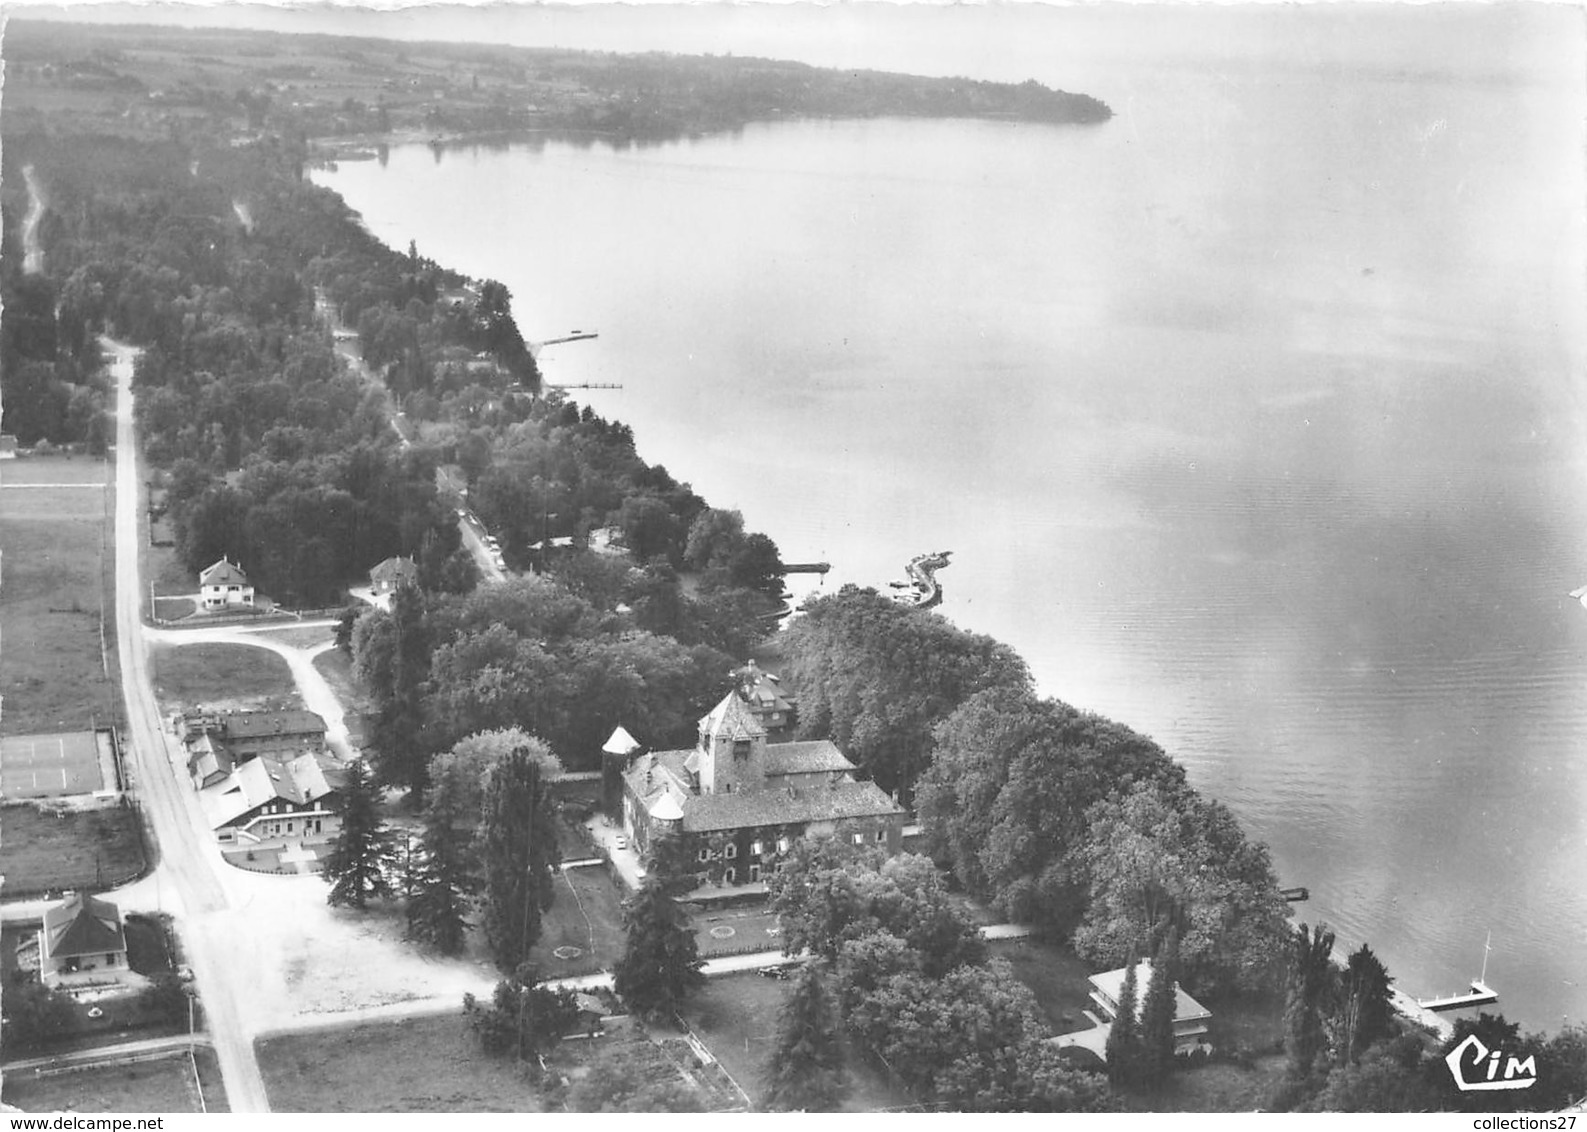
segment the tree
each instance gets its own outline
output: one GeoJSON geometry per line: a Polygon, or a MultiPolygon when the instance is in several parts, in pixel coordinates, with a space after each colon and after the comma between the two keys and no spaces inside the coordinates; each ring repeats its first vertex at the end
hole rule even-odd
{"type": "Polygon", "coordinates": [[[785,631],[789,679],[799,700],[801,738],[830,738],[886,790],[897,790],[907,799],[932,758],[932,728],[976,692],[996,686],[1030,687],[1029,670],[1012,650],[992,638],[961,631],[935,613],[903,607],[871,590],[845,586],[837,593],[805,603],[803,616],[785,631]]]}
{"type": "Polygon", "coordinates": [[[325,878],[332,883],[327,900],[331,905],[350,905],[362,910],[371,898],[389,896],[391,891],[388,873],[394,862],[395,852],[388,828],[378,812],[379,791],[362,759],[356,759],[348,765],[346,779],[342,789],[341,829],[333,840],[323,868],[325,878]]]}
{"type": "Polygon", "coordinates": [[[559,858],[548,795],[542,778],[541,765],[527,749],[516,749],[495,764],[489,771],[485,789],[484,816],[477,842],[485,877],[484,934],[498,969],[511,975],[525,961],[540,933],[542,911],[552,905],[553,869],[559,858]]]}
{"type": "Polygon", "coordinates": [[[1393,1035],[1392,980],[1383,964],[1367,945],[1363,945],[1349,956],[1341,983],[1339,1009],[1335,1022],[1333,1042],[1336,1060],[1342,1063],[1357,1060],[1373,1044],[1393,1035]]]}
{"type": "Polygon", "coordinates": [[[1170,922],[1180,930],[1181,980],[1205,994],[1264,989],[1278,977],[1287,952],[1289,907],[1279,893],[1266,848],[1249,842],[1226,807],[1205,799],[1188,787],[1169,787],[1139,781],[1126,793],[1096,804],[1086,814],[1088,833],[1082,860],[1089,880],[1089,907],[1073,939],[1077,952],[1100,967],[1118,966],[1138,945],[1170,922]]]}
{"type": "Polygon", "coordinates": [[[1038,698],[1026,687],[1000,685],[970,697],[933,730],[933,762],[918,785],[916,801],[933,858],[951,862],[954,873],[968,889],[1012,921],[1035,922],[1062,938],[1073,932],[1085,911],[1087,892],[1084,852],[1088,836],[1087,809],[1139,781],[1182,784],[1185,773],[1151,740],[1123,726],[1056,700],[1038,698]]]}
{"type": "Polygon", "coordinates": [[[766,1088],[762,1103],[768,1109],[790,1111],[831,1111],[841,1098],[846,1086],[841,1039],[833,999],[822,968],[816,962],[804,965],[781,1008],[776,1040],[765,1067],[766,1088]]]}
{"type": "Polygon", "coordinates": [[[1141,1067],[1143,1058],[1140,1025],[1137,1015],[1137,964],[1132,960],[1127,966],[1115,1016],[1105,1045],[1107,1070],[1110,1081],[1120,1087],[1133,1087],[1141,1078],[1141,1067]]]}
{"type": "Polygon", "coordinates": [[[464,1012],[470,1028],[487,1054],[498,1056],[511,1052],[520,1062],[542,1054],[558,1042],[575,1024],[579,1015],[574,993],[568,990],[554,990],[542,984],[537,968],[526,963],[512,977],[497,982],[490,1007],[480,1004],[472,993],[464,996],[464,1012]]]}
{"type": "Polygon", "coordinates": [[[1339,975],[1331,960],[1335,934],[1320,923],[1313,931],[1304,923],[1297,926],[1291,938],[1284,1017],[1287,1061],[1285,1086],[1293,1097],[1314,1093],[1322,1084],[1315,1073],[1319,1061],[1326,1053],[1326,1034],[1324,1020],[1333,1003],[1339,975]]]}
{"type": "Polygon", "coordinates": [[[1423,1112],[1436,1110],[1441,1105],[1438,1090],[1431,1083],[1421,1038],[1412,1033],[1389,1041],[1377,1043],[1367,1050],[1357,1062],[1344,1062],[1333,1067],[1322,1091],[1302,1106],[1309,1111],[1336,1112],[1423,1112]]]}
{"type": "Polygon", "coordinates": [[[919,967],[930,977],[937,977],[957,966],[981,963],[986,951],[977,927],[950,901],[940,874],[929,859],[908,853],[886,860],[871,846],[857,847],[833,838],[803,838],[767,883],[771,896],[769,907],[778,914],[785,953],[792,955],[804,950],[833,961],[845,943],[879,930],[897,936],[915,953],[919,967]]]}
{"type": "Polygon", "coordinates": [[[75,1000],[65,993],[53,990],[36,981],[8,986],[5,993],[4,1045],[11,1051],[37,1051],[46,1049],[67,1037],[75,1029],[76,1018],[75,1000]]]}
{"type": "Polygon", "coordinates": [[[1170,925],[1149,969],[1151,973],[1142,1000],[1140,1019],[1141,1081],[1152,1088],[1163,1088],[1174,1067],[1175,1040],[1174,1023],[1176,1013],[1177,931],[1170,925]]]}
{"type": "Polygon", "coordinates": [[[1016,979],[1006,961],[994,960],[985,966],[960,966],[938,980],[908,969],[881,979],[875,991],[857,1002],[847,1018],[850,1034],[874,1051],[908,1087],[938,1103],[969,1111],[1015,1111],[1050,1110],[1067,1102],[1085,1108],[1107,1107],[1108,1095],[1102,1078],[1081,1082],[1078,1078],[1090,1077],[1066,1066],[1056,1050],[1043,1050],[1045,1035],[1031,991],[1016,979]]]}
{"type": "Polygon", "coordinates": [[[633,1011],[649,1019],[669,1018],[676,1014],[687,995],[704,983],[696,940],[687,919],[661,883],[650,877],[625,908],[625,950],[613,970],[613,989],[633,1011]]]}
{"type": "Polygon", "coordinates": [[[463,949],[468,924],[469,892],[472,887],[470,830],[478,817],[479,790],[469,795],[463,774],[433,775],[424,813],[423,853],[417,888],[408,901],[407,916],[409,937],[428,943],[446,956],[459,954],[463,949]]]}

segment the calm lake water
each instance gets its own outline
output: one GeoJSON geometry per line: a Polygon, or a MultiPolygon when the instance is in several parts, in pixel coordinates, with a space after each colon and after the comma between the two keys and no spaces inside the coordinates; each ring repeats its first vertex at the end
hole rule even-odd
{"type": "Polygon", "coordinates": [[[1536,1029],[1587,1019],[1587,615],[1566,593],[1587,581],[1587,449],[1583,449],[1587,348],[1580,22],[1494,20],[1485,33],[1397,15],[1374,34],[1310,17],[1306,36],[1164,37],[1137,58],[1115,37],[1082,66],[1025,73],[1106,99],[1118,116],[1093,129],[956,121],[791,122],[646,149],[555,143],[433,152],[422,145],[321,173],[386,241],[509,285],[526,337],[596,329],[599,340],[549,348],[541,360],[551,382],[622,382],[624,390],[576,395],[634,426],[642,454],[774,537],[787,559],[832,561],[826,584],[886,585],[918,551],[952,549],[943,615],[1013,644],[1030,662],[1042,690],[1150,733],[1271,847],[1282,882],[1311,887],[1300,918],[1328,921],[1347,945],[1369,941],[1413,996],[1452,990],[1478,973],[1491,929],[1490,976],[1508,1016],[1536,1029]]]}

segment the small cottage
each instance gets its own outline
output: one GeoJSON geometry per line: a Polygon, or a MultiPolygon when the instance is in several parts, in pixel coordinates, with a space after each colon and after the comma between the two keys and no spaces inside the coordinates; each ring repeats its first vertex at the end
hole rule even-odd
{"type": "Polygon", "coordinates": [[[92,974],[116,977],[128,970],[127,950],[121,915],[117,906],[109,901],[78,893],[70,895],[61,905],[45,910],[39,938],[41,980],[52,986],[71,981],[89,981],[80,977],[92,974]]]}

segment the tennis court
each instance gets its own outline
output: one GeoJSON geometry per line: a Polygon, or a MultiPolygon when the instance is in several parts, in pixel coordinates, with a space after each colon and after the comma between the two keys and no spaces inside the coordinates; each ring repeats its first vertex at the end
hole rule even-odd
{"type": "Polygon", "coordinates": [[[0,737],[0,795],[8,800],[93,793],[107,788],[103,776],[99,735],[92,731],[0,737]]]}

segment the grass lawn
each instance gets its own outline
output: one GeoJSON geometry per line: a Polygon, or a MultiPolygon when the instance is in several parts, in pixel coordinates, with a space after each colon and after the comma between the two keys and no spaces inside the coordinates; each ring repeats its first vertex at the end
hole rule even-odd
{"type": "Polygon", "coordinates": [[[692,917],[699,954],[705,957],[740,953],[750,951],[776,950],[782,947],[780,934],[776,933],[779,918],[766,910],[764,905],[751,905],[740,909],[730,908],[698,913],[692,917]]]}
{"type": "Polygon", "coordinates": [[[195,1084],[193,1070],[185,1051],[169,1057],[123,1065],[90,1067],[42,1076],[29,1072],[7,1072],[4,1083],[4,1101],[25,1111],[147,1114],[156,1113],[201,1113],[199,1087],[208,1112],[228,1112],[214,1053],[201,1047],[196,1052],[200,1084],[195,1084]]]}
{"type": "Polygon", "coordinates": [[[266,1038],[257,1042],[257,1051],[272,1110],[279,1112],[541,1112],[537,1093],[510,1061],[490,1059],[481,1054],[459,1010],[457,1014],[266,1038]]]}
{"type": "Polygon", "coordinates": [[[532,952],[532,958],[548,978],[560,978],[592,973],[611,968],[621,955],[625,940],[621,904],[625,894],[603,867],[593,866],[559,872],[555,884],[553,906],[544,914],[541,937],[532,952]],[[579,953],[563,960],[553,953],[559,948],[577,948],[579,953]]]}
{"type": "Polygon", "coordinates": [[[94,486],[110,479],[110,466],[97,459],[34,456],[9,462],[0,496],[0,526],[5,530],[0,628],[0,693],[4,698],[4,731],[11,734],[79,728],[117,717],[118,705],[114,626],[112,545],[110,541],[111,491],[94,486]],[[80,484],[88,486],[28,487],[24,484],[80,484]],[[101,610],[104,614],[104,652],[101,648],[101,610]]]}
{"type": "MultiPolygon", "coordinates": [[[[716,977],[692,997],[683,1015],[722,1065],[758,1106],[761,1100],[763,1067],[774,1045],[779,1010],[790,983],[751,974],[716,977]]],[[[841,1111],[862,1112],[901,1107],[914,1103],[907,1094],[890,1086],[880,1071],[856,1054],[847,1060],[850,1088],[841,1111]]]]}
{"type": "Polygon", "coordinates": [[[74,889],[100,891],[120,885],[144,873],[145,863],[136,810],[126,807],[61,814],[45,813],[25,803],[5,807],[0,819],[5,835],[0,840],[0,875],[6,876],[5,896],[15,898],[74,889]]]}
{"type": "Polygon", "coordinates": [[[1087,965],[1069,950],[1054,944],[1034,939],[992,940],[988,945],[989,955],[1008,960],[1015,974],[1034,994],[1045,1018],[1055,1034],[1090,1028],[1091,1023],[1081,1012],[1090,1007],[1088,977],[1090,971],[1087,965]]]}
{"type": "Polygon", "coordinates": [[[156,694],[165,708],[208,706],[226,704],[299,708],[303,706],[287,662],[268,650],[242,645],[198,643],[187,645],[156,644],[152,651],[152,670],[156,694]]]}

